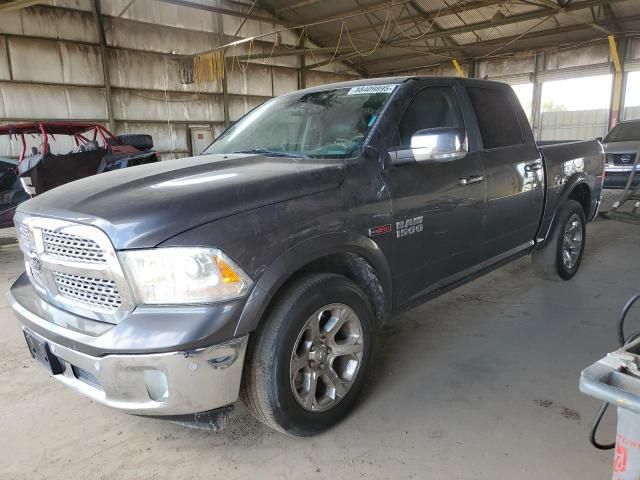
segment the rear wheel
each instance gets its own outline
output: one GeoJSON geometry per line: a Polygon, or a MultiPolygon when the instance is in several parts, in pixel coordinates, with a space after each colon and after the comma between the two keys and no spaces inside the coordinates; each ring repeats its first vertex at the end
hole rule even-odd
{"type": "Polygon", "coordinates": [[[249,411],[265,424],[279,431],[295,435],[308,436],[321,432],[339,422],[352,408],[363,385],[371,356],[373,318],[366,295],[353,282],[342,276],[331,274],[314,274],[302,278],[285,293],[252,339],[244,374],[241,396],[249,411]]]}
{"type": "Polygon", "coordinates": [[[586,234],[586,217],[582,207],[576,200],[568,200],[559,212],[550,237],[542,248],[533,252],[533,262],[536,269],[544,278],[557,280],[569,280],[576,274],[580,266],[585,246],[586,234]]]}

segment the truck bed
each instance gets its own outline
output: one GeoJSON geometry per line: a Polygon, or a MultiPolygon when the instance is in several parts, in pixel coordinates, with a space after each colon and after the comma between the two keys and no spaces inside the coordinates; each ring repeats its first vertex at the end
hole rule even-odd
{"type": "Polygon", "coordinates": [[[580,199],[582,204],[589,207],[589,219],[594,218],[601,197],[604,174],[604,155],[603,148],[599,141],[595,140],[568,142],[538,146],[544,160],[547,191],[543,216],[538,237],[545,237],[551,226],[558,204],[564,200],[576,183],[584,180],[588,187],[588,191],[583,189],[584,198],[580,199]]]}

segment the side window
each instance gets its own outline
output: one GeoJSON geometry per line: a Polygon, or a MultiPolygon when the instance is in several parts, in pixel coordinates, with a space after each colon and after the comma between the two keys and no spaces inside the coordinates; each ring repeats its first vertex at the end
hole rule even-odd
{"type": "Polygon", "coordinates": [[[479,124],[480,131],[485,149],[490,149],[524,144],[524,140],[516,112],[507,89],[499,88],[475,87],[466,87],[479,124]]]}
{"type": "Polygon", "coordinates": [[[400,123],[399,128],[400,141],[402,146],[409,146],[411,143],[411,138],[415,132],[425,129],[443,127],[452,127],[461,128],[464,126],[457,98],[455,93],[452,87],[427,87],[418,92],[407,109],[400,123]]]}

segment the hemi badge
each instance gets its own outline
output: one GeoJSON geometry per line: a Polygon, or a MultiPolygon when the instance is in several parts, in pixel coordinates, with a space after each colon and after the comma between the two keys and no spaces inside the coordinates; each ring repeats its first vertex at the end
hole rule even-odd
{"type": "Polygon", "coordinates": [[[392,232],[392,228],[391,224],[385,224],[387,225],[383,225],[372,228],[369,229],[369,236],[371,237],[383,234],[391,233],[392,232]]]}

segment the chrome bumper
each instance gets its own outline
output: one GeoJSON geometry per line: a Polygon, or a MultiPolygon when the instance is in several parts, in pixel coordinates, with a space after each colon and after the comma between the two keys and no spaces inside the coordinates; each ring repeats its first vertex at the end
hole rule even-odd
{"type": "MultiPolygon", "coordinates": [[[[632,164],[630,165],[621,166],[607,165],[605,167],[605,173],[631,173],[633,170],[633,166],[632,164]]],[[[640,172],[640,163],[636,168],[636,172],[640,172]]]]}
{"type": "Polygon", "coordinates": [[[47,343],[52,353],[64,362],[64,373],[52,376],[69,387],[97,402],[129,414],[146,415],[177,415],[199,413],[224,406],[237,401],[247,337],[243,337],[226,343],[191,351],[136,355],[107,355],[103,357],[92,357],[52,342],[29,330],[29,334],[47,343]]]}
{"type": "MultiPolygon", "coordinates": [[[[129,353],[117,352],[123,341],[133,338],[142,343],[144,333],[151,335],[145,345],[150,348],[150,337],[157,337],[157,332],[134,332],[134,322],[118,335],[113,332],[119,327],[104,323],[102,329],[94,328],[98,324],[48,305],[31,291],[20,292],[19,299],[14,296],[16,285],[29,289],[21,276],[7,296],[14,313],[31,336],[47,344],[51,353],[64,362],[64,372],[52,376],[57,380],[97,402],[129,414],[161,416],[171,416],[200,413],[219,408],[237,401],[248,335],[206,347],[186,350],[178,347],[172,351],[129,353]],[[87,346],[99,351],[95,355],[87,346]],[[121,342],[107,345],[119,338],[121,342]],[[92,328],[87,328],[87,322],[91,322],[92,328]],[[97,343],[101,349],[94,348],[97,343]]],[[[180,332],[174,332],[168,339],[165,332],[164,346],[180,332]]],[[[175,318],[179,322],[185,319],[175,318]]]]}

